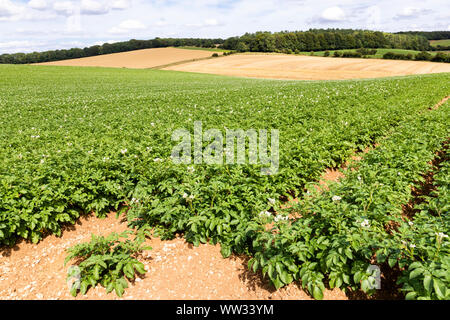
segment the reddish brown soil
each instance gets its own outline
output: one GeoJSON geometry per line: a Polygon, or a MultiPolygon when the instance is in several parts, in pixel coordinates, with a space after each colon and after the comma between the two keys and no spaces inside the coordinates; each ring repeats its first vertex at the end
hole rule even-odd
{"type": "MultiPolygon", "coordinates": [[[[267,281],[263,281],[260,275],[252,273],[247,267],[248,257],[233,256],[226,259],[222,258],[219,245],[201,245],[197,248],[187,243],[181,238],[165,241],[154,238],[147,242],[154,250],[145,251],[141,259],[148,271],[145,277],[134,282],[125,292],[123,299],[143,299],[184,300],[211,299],[226,300],[231,299],[266,300],[270,299],[279,300],[283,299],[304,300],[312,299],[296,284],[292,284],[280,290],[276,291],[268,285],[267,281]]],[[[107,219],[99,219],[92,215],[81,219],[74,227],[64,232],[62,237],[49,236],[38,244],[32,244],[22,241],[13,248],[1,250],[0,265],[0,299],[75,299],[70,295],[66,279],[67,270],[70,264],[64,267],[65,249],[78,243],[88,241],[91,233],[106,235],[114,231],[119,232],[126,230],[126,224],[117,219],[112,213],[107,219]]],[[[114,293],[106,294],[104,287],[98,286],[94,289],[90,289],[85,296],[78,295],[77,299],[87,300],[96,299],[119,299],[114,293]]],[[[348,299],[341,290],[326,290],[324,299],[348,299]]]]}

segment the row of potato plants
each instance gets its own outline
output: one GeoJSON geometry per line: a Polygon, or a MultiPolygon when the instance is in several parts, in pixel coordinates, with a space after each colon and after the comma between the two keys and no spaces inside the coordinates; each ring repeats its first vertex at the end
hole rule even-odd
{"type": "Polygon", "coordinates": [[[438,166],[437,171],[433,178],[435,188],[423,198],[424,202],[416,207],[418,211],[414,216],[413,222],[408,222],[408,226],[403,222],[399,229],[399,237],[396,241],[398,250],[408,248],[405,252],[408,262],[412,262],[403,272],[399,281],[408,299],[431,299],[450,300],[450,243],[449,239],[450,231],[450,153],[447,139],[446,147],[441,158],[442,165],[438,166]]]}
{"type": "Polygon", "coordinates": [[[433,169],[431,162],[450,136],[448,125],[450,118],[448,104],[435,111],[430,111],[404,122],[386,138],[380,140],[380,146],[369,152],[364,159],[345,172],[346,177],[337,183],[331,184],[328,190],[322,192],[314,191],[282,214],[293,212],[301,215],[299,219],[289,220],[279,219],[271,230],[258,233],[253,242],[254,254],[248,265],[255,271],[260,270],[278,288],[297,280],[301,281],[303,287],[316,299],[322,299],[325,287],[347,290],[361,290],[369,294],[375,293],[375,272],[369,266],[387,264],[392,268],[398,267],[403,275],[400,279],[407,298],[438,299],[448,299],[450,293],[449,264],[450,242],[447,236],[450,232],[448,186],[448,160],[437,176],[438,190],[425,201],[423,210],[416,217],[406,217],[401,206],[412,200],[411,186],[419,187],[425,173],[433,169]]]}

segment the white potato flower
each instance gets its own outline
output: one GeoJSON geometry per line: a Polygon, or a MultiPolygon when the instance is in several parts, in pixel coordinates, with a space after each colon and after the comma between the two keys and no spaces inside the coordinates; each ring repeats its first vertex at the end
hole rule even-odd
{"type": "Polygon", "coordinates": [[[259,217],[265,217],[263,216],[270,217],[271,215],[271,213],[267,211],[263,211],[259,213],[259,217]]]}
{"type": "Polygon", "coordinates": [[[366,219],[362,221],[361,226],[361,227],[365,228],[363,227],[370,227],[370,223],[369,220],[366,219]]]}

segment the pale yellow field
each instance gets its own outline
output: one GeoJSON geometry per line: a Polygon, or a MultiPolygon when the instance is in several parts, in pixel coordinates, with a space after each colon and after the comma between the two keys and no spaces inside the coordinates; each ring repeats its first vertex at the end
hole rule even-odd
{"type": "Polygon", "coordinates": [[[450,72],[450,64],[418,61],[405,61],[374,59],[336,58],[273,54],[236,54],[222,58],[191,62],[163,68],[163,70],[171,70],[247,77],[303,80],[331,80],[363,78],[371,78],[408,75],[429,73],[450,72]]]}
{"type": "Polygon", "coordinates": [[[151,68],[189,60],[206,58],[212,56],[213,52],[201,50],[194,50],[171,48],[157,48],[153,49],[147,49],[118,53],[82,58],[51,62],[41,63],[39,65],[72,66],[112,67],[123,68],[134,68],[136,69],[151,68]]]}

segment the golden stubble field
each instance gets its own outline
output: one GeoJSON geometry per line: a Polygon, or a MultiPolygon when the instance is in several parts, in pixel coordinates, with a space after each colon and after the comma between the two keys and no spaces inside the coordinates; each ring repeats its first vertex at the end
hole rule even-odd
{"type": "Polygon", "coordinates": [[[213,74],[242,77],[297,80],[334,80],[357,79],[397,76],[445,72],[450,72],[450,64],[419,61],[404,61],[392,60],[319,57],[278,54],[236,54],[229,56],[212,59],[206,59],[212,56],[212,51],[171,48],[155,48],[76,59],[43,63],[39,65],[130,68],[134,69],[159,68],[167,70],[213,74]]]}
{"type": "Polygon", "coordinates": [[[108,67],[127,68],[140,69],[151,68],[190,60],[207,58],[212,56],[213,52],[204,50],[195,50],[172,48],[157,48],[153,49],[147,49],[118,53],[83,58],[43,63],[37,64],[40,65],[67,66],[98,67],[108,67]]]}
{"type": "Polygon", "coordinates": [[[372,78],[446,72],[450,72],[450,64],[419,61],[405,61],[374,59],[337,58],[274,54],[237,54],[220,58],[186,63],[162,68],[166,70],[171,70],[245,77],[302,80],[333,80],[356,79],[372,78]]]}

